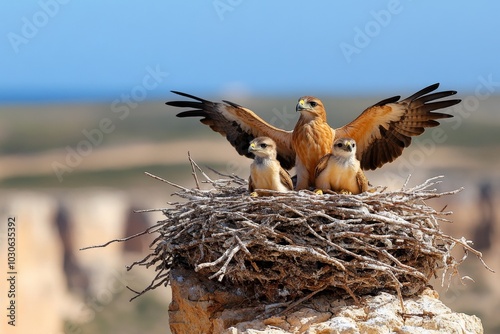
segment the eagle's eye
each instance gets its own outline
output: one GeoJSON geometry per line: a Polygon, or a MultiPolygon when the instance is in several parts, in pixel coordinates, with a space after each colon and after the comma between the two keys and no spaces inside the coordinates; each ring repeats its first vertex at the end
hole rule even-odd
{"type": "Polygon", "coordinates": [[[344,145],[341,143],[337,143],[336,146],[340,148],[344,145]]]}
{"type": "Polygon", "coordinates": [[[268,145],[264,143],[261,143],[260,146],[262,148],[266,148],[268,145]]]}
{"type": "Polygon", "coordinates": [[[314,101],[311,101],[310,104],[310,106],[314,108],[315,107],[316,107],[318,103],[314,101]]]}

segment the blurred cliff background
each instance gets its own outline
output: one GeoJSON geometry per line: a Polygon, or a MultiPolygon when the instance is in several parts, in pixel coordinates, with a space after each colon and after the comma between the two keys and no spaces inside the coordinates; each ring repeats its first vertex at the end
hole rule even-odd
{"type": "MultiPolygon", "coordinates": [[[[445,175],[440,191],[464,188],[460,194],[433,202],[436,208],[446,207],[454,212],[452,224],[442,225],[446,232],[472,240],[492,269],[500,270],[500,110],[500,41],[499,2],[374,1],[367,3],[300,2],[258,3],[241,0],[215,0],[202,3],[151,1],[145,3],[116,1],[79,3],[65,0],[44,0],[0,3],[0,201],[0,267],[6,268],[6,224],[9,217],[16,217],[18,238],[18,332],[63,333],[168,333],[169,289],[162,287],[129,303],[134,294],[126,286],[141,291],[154,275],[153,268],[126,270],[126,266],[147,254],[150,237],[82,252],[78,249],[134,234],[162,218],[160,213],[133,214],[133,210],[165,207],[175,189],[144,175],[145,171],[189,187],[194,186],[187,158],[188,150],[198,164],[247,178],[250,160],[239,156],[222,137],[193,119],[179,119],[163,102],[177,98],[170,90],[183,91],[209,99],[226,99],[248,107],[276,126],[292,130],[297,118],[294,108],[298,97],[311,94],[324,100],[331,126],[342,126],[377,101],[395,95],[408,96],[426,86],[440,81],[442,90],[456,90],[463,103],[444,111],[455,115],[416,139],[397,161],[367,174],[372,184],[398,188],[411,173],[410,186],[433,176],[445,175]]],[[[433,283],[444,302],[454,310],[480,316],[487,332],[500,332],[500,289],[497,274],[488,273],[475,257],[465,261],[460,275],[474,278],[465,286],[455,280],[448,290],[441,289],[439,280],[433,283]]],[[[2,282],[0,294],[1,309],[6,309],[6,289],[2,282]]],[[[3,319],[2,328],[11,330],[3,319]]]]}

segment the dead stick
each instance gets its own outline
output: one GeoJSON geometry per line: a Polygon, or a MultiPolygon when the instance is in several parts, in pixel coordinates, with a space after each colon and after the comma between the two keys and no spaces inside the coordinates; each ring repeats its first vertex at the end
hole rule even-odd
{"type": "Polygon", "coordinates": [[[188,153],[188,158],[190,162],[191,166],[192,175],[195,181],[197,189],[200,189],[200,185],[198,179],[195,168],[195,164],[192,158],[191,157],[189,150],[188,153]]]}

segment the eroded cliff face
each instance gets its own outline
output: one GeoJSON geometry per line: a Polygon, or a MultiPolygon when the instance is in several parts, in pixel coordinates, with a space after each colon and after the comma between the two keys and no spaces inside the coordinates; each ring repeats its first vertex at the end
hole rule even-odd
{"type": "Polygon", "coordinates": [[[338,333],[462,333],[483,333],[481,321],[475,316],[454,312],[440,301],[436,292],[429,288],[416,296],[404,299],[405,313],[402,312],[400,301],[397,296],[382,292],[377,295],[362,297],[359,306],[351,300],[341,300],[333,298],[326,293],[318,294],[288,312],[271,316],[261,316],[271,310],[273,306],[246,305],[247,298],[241,290],[229,289],[219,282],[210,281],[191,271],[177,268],[171,272],[171,280],[173,299],[169,309],[171,331],[176,334],[195,333],[253,334],[260,333],[287,334],[292,333],[323,334],[338,333]]]}

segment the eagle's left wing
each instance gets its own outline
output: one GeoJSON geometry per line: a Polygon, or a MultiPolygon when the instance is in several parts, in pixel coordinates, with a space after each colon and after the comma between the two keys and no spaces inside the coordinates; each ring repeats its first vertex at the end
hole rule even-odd
{"type": "Polygon", "coordinates": [[[427,127],[434,127],[440,124],[436,119],[448,118],[453,116],[445,113],[432,112],[435,110],[452,106],[462,101],[458,99],[435,101],[456,94],[456,91],[447,91],[431,93],[439,87],[438,82],[421,90],[406,99],[399,101],[399,96],[386,99],[366,109],[362,114],[349,124],[337,129],[335,139],[346,137],[353,138],[357,144],[357,156],[363,170],[373,170],[388,162],[391,162],[402,154],[403,149],[409,146],[411,142],[411,137],[422,134],[427,127]]]}
{"type": "Polygon", "coordinates": [[[192,95],[176,91],[172,91],[173,93],[193,99],[195,101],[170,101],[165,104],[172,106],[191,109],[177,114],[177,117],[201,117],[201,122],[207,125],[213,130],[226,137],[227,139],[240,155],[244,155],[252,159],[254,155],[248,152],[248,148],[250,143],[254,138],[263,136],[268,137],[274,140],[276,144],[277,158],[283,168],[290,169],[295,166],[295,153],[292,147],[292,131],[286,131],[275,127],[269,124],[249,109],[243,107],[234,103],[224,100],[223,103],[208,101],[192,95]]]}

